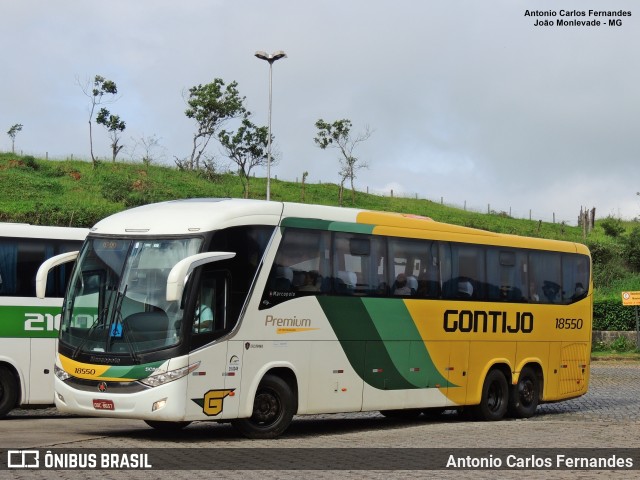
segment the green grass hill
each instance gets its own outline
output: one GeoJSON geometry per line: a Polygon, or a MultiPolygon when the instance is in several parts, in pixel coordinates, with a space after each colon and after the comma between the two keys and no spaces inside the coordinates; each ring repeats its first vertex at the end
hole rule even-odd
{"type": "MultiPolygon", "coordinates": [[[[200,172],[180,170],[174,167],[128,163],[101,162],[95,168],[91,162],[47,160],[0,152],[0,221],[50,225],[89,227],[108,215],[137,205],[179,198],[208,197],[242,197],[243,189],[239,176],[228,173],[209,175],[200,172]]],[[[640,290],[640,276],[635,268],[625,262],[624,254],[634,229],[639,228],[637,222],[623,222],[610,219],[605,219],[614,229],[609,229],[606,222],[598,221],[595,228],[586,237],[581,227],[511,218],[506,214],[483,214],[461,210],[423,199],[388,197],[357,192],[353,202],[350,190],[346,190],[344,206],[376,210],[418,214],[443,222],[505,233],[586,243],[591,249],[594,259],[594,276],[596,287],[596,298],[619,298],[619,290],[640,290]]],[[[338,186],[334,184],[308,184],[271,180],[271,198],[275,200],[330,205],[338,205],[338,186]]],[[[266,178],[253,178],[251,182],[251,198],[264,198],[266,178]]]]}

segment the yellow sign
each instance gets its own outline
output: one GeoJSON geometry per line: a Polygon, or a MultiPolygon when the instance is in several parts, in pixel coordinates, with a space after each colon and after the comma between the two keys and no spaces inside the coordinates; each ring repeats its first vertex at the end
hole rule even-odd
{"type": "Polygon", "coordinates": [[[622,292],[622,304],[625,306],[640,306],[640,291],[631,291],[627,292],[622,292]]]}

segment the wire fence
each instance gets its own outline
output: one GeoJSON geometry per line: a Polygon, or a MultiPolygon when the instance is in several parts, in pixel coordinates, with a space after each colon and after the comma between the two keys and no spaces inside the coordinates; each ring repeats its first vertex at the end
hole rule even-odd
{"type": "MultiPolygon", "coordinates": [[[[548,223],[555,223],[573,226],[578,225],[578,215],[573,219],[561,218],[554,212],[546,212],[542,214],[532,209],[526,210],[515,210],[510,206],[485,204],[487,205],[470,204],[465,200],[451,201],[442,196],[438,198],[424,195],[414,192],[408,192],[389,190],[385,191],[377,189],[370,189],[368,186],[363,189],[356,188],[357,192],[365,193],[385,197],[391,197],[431,201],[449,207],[469,212],[485,214],[496,214],[518,219],[527,219],[533,221],[540,221],[548,223]]],[[[67,160],[90,161],[86,156],[75,155],[73,153],[66,155],[51,155],[47,152],[43,153],[25,152],[20,150],[19,155],[23,156],[28,155],[49,160],[63,161],[67,160]]],[[[287,178],[280,178],[281,181],[286,181],[298,183],[301,182],[297,176],[295,179],[287,178]]],[[[176,166],[172,163],[164,162],[155,164],[166,166],[176,166]]],[[[111,161],[111,158],[99,158],[104,161],[111,161]]],[[[124,158],[117,161],[131,161],[133,160],[124,158]]],[[[319,181],[318,183],[332,183],[319,181]]],[[[278,180],[277,174],[274,178],[278,180]]]]}
{"type": "MultiPolygon", "coordinates": [[[[465,200],[461,202],[452,202],[447,200],[442,196],[438,198],[421,195],[417,193],[397,192],[392,191],[385,192],[378,190],[375,191],[371,190],[373,194],[384,196],[404,198],[423,199],[449,207],[465,211],[486,214],[495,214],[507,216],[512,218],[525,219],[533,221],[541,221],[549,223],[560,223],[568,225],[576,225],[578,220],[571,220],[560,218],[554,211],[549,214],[542,215],[532,209],[527,211],[515,210],[510,206],[506,207],[502,205],[493,205],[487,202],[486,206],[481,206],[477,204],[471,204],[465,200]]],[[[369,193],[368,187],[365,193],[369,193]]]]}

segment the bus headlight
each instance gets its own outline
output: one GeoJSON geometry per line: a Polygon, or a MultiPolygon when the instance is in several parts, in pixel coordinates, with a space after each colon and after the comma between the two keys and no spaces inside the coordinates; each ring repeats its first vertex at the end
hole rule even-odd
{"type": "Polygon", "coordinates": [[[153,375],[138,381],[144,384],[152,387],[156,387],[173,381],[181,378],[187,375],[198,368],[200,365],[199,361],[195,363],[188,366],[173,370],[153,375]]]}
{"type": "Polygon", "coordinates": [[[57,378],[62,381],[64,381],[70,378],[71,376],[66,371],[54,364],[54,373],[57,378]]]}

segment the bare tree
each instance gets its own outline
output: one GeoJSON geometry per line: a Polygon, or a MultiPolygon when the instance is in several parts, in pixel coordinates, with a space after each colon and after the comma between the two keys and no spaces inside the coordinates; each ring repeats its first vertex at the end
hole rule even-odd
{"type": "Polygon", "coordinates": [[[158,159],[160,155],[156,153],[158,149],[162,150],[164,149],[160,144],[160,138],[155,134],[149,136],[143,136],[138,139],[132,139],[134,142],[134,147],[131,155],[133,158],[133,154],[139,145],[141,145],[143,151],[141,159],[144,165],[149,165],[154,162],[158,159]]]}
{"type": "Polygon", "coordinates": [[[339,174],[341,178],[339,193],[339,203],[341,207],[343,203],[344,182],[349,178],[352,194],[352,202],[355,203],[355,194],[354,181],[356,177],[356,172],[363,168],[367,168],[367,162],[354,157],[353,152],[356,146],[370,137],[372,132],[367,125],[364,132],[352,137],[351,132],[352,122],[347,119],[337,120],[330,124],[319,118],[315,125],[318,130],[317,136],[313,139],[320,149],[333,148],[338,148],[341,154],[339,158],[340,166],[339,174]]]}

